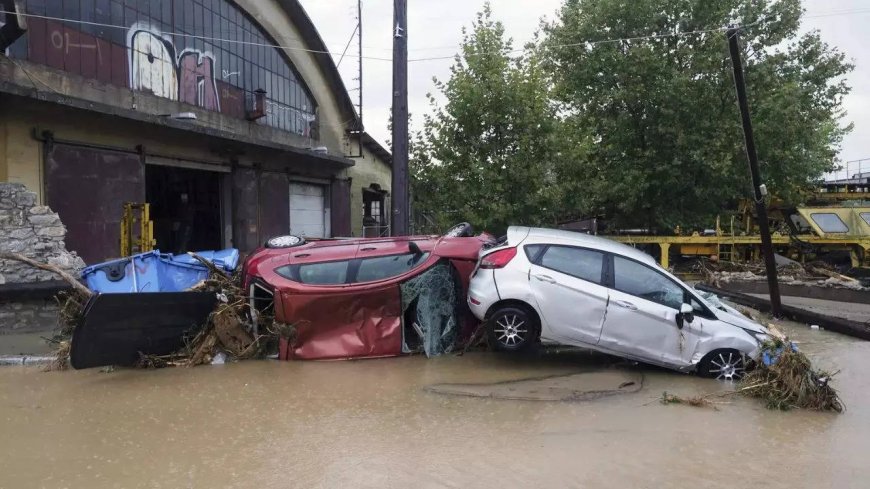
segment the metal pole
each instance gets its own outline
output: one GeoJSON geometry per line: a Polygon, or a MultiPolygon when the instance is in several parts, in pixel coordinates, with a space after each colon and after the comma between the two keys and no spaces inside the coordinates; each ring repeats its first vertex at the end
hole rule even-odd
{"type": "Polygon", "coordinates": [[[363,30],[362,7],[362,0],[358,0],[358,68],[359,110],[359,132],[358,137],[359,153],[359,157],[363,157],[363,142],[365,129],[363,115],[363,30]]]}
{"type": "Polygon", "coordinates": [[[393,76],[392,133],[392,205],[392,236],[404,236],[408,234],[409,225],[408,158],[408,93],[407,86],[408,82],[407,71],[407,7],[406,0],[394,0],[394,24],[393,76]]]}
{"type": "Polygon", "coordinates": [[[739,31],[735,27],[727,31],[735,85],[744,133],[746,150],[753,186],[753,195],[755,203],[766,269],[772,312],[775,317],[781,317],[782,313],[780,293],[777,278],[777,272],[770,232],[766,206],[762,185],[747,98],[743,69],[739,47],[739,31]]]}

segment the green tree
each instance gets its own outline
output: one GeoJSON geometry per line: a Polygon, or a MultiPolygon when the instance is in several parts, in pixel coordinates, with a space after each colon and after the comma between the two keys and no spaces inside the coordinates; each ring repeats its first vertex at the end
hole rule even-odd
{"type": "Polygon", "coordinates": [[[571,152],[557,170],[565,212],[602,215],[621,226],[650,226],[664,231],[676,225],[710,226],[712,217],[733,206],[737,197],[750,195],[750,182],[725,33],[714,28],[742,24],[741,39],[749,98],[763,177],[772,193],[795,203],[801,190],[833,166],[842,136],[852,128],[841,124],[843,98],[850,91],[843,78],[852,68],[842,54],[823,43],[816,32],[798,36],[802,11],[799,0],[565,0],[556,21],[545,27],[546,69],[553,74],[553,95],[564,118],[561,138],[571,152]]]}
{"type": "Polygon", "coordinates": [[[549,97],[548,80],[541,62],[534,54],[512,57],[512,41],[505,37],[503,24],[492,19],[491,9],[488,3],[468,31],[463,30],[463,43],[446,82],[435,80],[437,90],[445,97],[442,107],[430,93],[433,112],[425,116],[422,133],[417,135],[412,146],[412,196],[418,231],[440,231],[458,221],[466,221],[493,232],[503,232],[509,224],[550,224],[553,220],[553,136],[556,124],[555,112],[549,97]]]}

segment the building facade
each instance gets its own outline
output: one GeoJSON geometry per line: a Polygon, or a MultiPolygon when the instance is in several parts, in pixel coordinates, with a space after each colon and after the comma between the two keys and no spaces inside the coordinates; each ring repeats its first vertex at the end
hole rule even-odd
{"type": "Polygon", "coordinates": [[[312,23],[297,0],[0,0],[0,65],[0,180],[23,184],[60,215],[67,228],[67,246],[92,264],[118,255],[121,213],[125,202],[149,202],[157,247],[166,253],[233,246],[249,252],[271,236],[289,233],[314,237],[375,235],[388,231],[390,154],[360,130],[360,121],[330,55],[312,23]]]}

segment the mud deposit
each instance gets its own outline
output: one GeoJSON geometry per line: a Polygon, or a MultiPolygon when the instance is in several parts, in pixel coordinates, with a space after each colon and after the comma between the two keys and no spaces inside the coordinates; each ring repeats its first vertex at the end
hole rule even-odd
{"type": "Polygon", "coordinates": [[[0,367],[0,487],[168,487],[388,487],[582,487],[719,488],[868,487],[870,467],[865,461],[870,445],[870,343],[792,325],[787,329],[819,366],[842,372],[834,379],[848,410],[842,415],[807,412],[771,412],[752,399],[734,398],[715,410],[657,403],[663,391],[688,396],[727,390],[727,385],[654,368],[617,365],[605,357],[578,352],[553,351],[527,357],[479,353],[430,359],[418,357],[348,362],[291,362],[261,361],[190,369],[40,372],[38,368],[0,367]],[[620,395],[583,395],[616,390],[620,395]],[[432,391],[446,388],[451,396],[432,391]]]}

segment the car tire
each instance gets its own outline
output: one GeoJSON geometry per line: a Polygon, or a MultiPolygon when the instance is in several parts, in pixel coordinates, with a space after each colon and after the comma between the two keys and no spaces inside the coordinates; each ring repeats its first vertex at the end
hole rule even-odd
{"type": "Polygon", "coordinates": [[[537,342],[539,334],[539,325],[536,317],[525,308],[514,306],[506,306],[498,309],[487,319],[487,329],[488,341],[491,347],[498,351],[520,351],[528,349],[537,342]]]}
{"type": "Polygon", "coordinates": [[[472,237],[474,233],[473,228],[471,224],[467,222],[463,222],[456,225],[450,228],[443,236],[450,237],[472,237]]]}
{"type": "Polygon", "coordinates": [[[302,237],[291,235],[279,235],[281,236],[276,236],[269,239],[265,242],[264,247],[273,249],[290,248],[301,246],[306,243],[304,237],[302,237]]]}
{"type": "Polygon", "coordinates": [[[748,360],[744,354],[734,349],[719,349],[709,353],[698,363],[698,374],[703,377],[726,381],[738,381],[743,378],[748,367],[748,360]]]}

